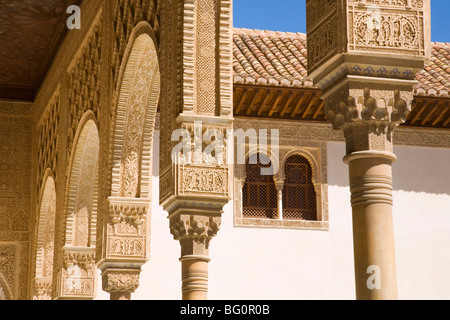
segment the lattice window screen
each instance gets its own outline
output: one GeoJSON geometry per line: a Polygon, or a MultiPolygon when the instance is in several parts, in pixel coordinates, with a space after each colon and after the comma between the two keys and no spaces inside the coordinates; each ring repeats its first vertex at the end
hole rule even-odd
{"type": "Polygon", "coordinates": [[[285,179],[283,191],[283,219],[317,220],[316,194],[312,180],[312,169],[308,160],[301,156],[295,155],[288,158],[285,164],[285,179]]]}
{"type": "Polygon", "coordinates": [[[264,218],[275,219],[277,215],[277,193],[272,175],[261,175],[261,169],[271,167],[270,159],[264,155],[254,155],[247,160],[246,167],[246,178],[243,189],[243,212],[242,210],[243,217],[252,218],[264,218]],[[257,164],[251,164],[252,160],[256,160],[257,164]]]}

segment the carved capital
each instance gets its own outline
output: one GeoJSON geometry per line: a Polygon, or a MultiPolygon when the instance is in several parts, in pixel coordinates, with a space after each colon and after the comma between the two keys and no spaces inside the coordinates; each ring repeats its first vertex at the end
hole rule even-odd
{"type": "Polygon", "coordinates": [[[35,278],[34,283],[34,295],[33,300],[51,300],[52,294],[52,278],[35,278]]]}
{"type": "Polygon", "coordinates": [[[66,269],[74,266],[78,266],[86,270],[88,270],[95,266],[95,252],[91,248],[87,248],[83,249],[76,248],[76,250],[70,250],[73,248],[66,248],[63,253],[63,265],[66,269]]]}
{"type": "Polygon", "coordinates": [[[96,276],[95,253],[95,248],[68,247],[63,248],[62,261],[62,269],[58,277],[58,290],[57,295],[61,298],[91,299],[95,297],[96,291],[96,276]]]}
{"type": "Polygon", "coordinates": [[[209,244],[212,238],[216,236],[220,228],[221,220],[221,216],[219,215],[214,216],[210,215],[192,214],[176,214],[170,217],[170,231],[175,240],[179,240],[181,245],[182,256],[191,255],[208,255],[209,244]]]}
{"type": "Polygon", "coordinates": [[[145,201],[133,198],[119,198],[110,197],[108,200],[109,211],[108,216],[108,235],[126,234],[139,235],[145,235],[146,230],[147,216],[150,206],[150,200],[145,201]]]}
{"type": "Polygon", "coordinates": [[[393,130],[400,124],[406,121],[407,114],[410,112],[413,99],[413,92],[409,88],[389,89],[376,87],[372,89],[368,86],[348,84],[339,89],[333,94],[325,98],[325,105],[328,121],[332,124],[334,129],[343,129],[347,143],[347,153],[366,150],[383,151],[393,152],[393,130]]]}
{"type": "Polygon", "coordinates": [[[103,290],[109,293],[126,292],[131,293],[135,291],[139,287],[140,269],[124,269],[122,270],[105,270],[102,274],[102,286],[103,290]]]}
{"type": "Polygon", "coordinates": [[[367,86],[362,88],[352,88],[347,85],[342,88],[326,99],[326,107],[327,117],[335,129],[339,129],[353,123],[358,123],[364,121],[374,126],[386,127],[387,126],[395,126],[406,121],[406,115],[410,112],[413,99],[413,91],[409,91],[396,89],[392,90],[376,89],[371,89],[367,86]]]}

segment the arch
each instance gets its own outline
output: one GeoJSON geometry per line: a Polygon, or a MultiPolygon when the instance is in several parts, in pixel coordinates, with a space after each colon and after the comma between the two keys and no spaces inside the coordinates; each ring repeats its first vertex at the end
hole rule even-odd
{"type": "Polygon", "coordinates": [[[151,194],[151,166],[153,134],[160,92],[160,77],[159,64],[154,32],[148,22],[141,22],[134,29],[131,35],[119,76],[118,94],[112,128],[111,160],[112,164],[112,178],[111,195],[116,197],[137,198],[149,198],[151,194]]]}
{"type": "Polygon", "coordinates": [[[316,159],[309,151],[302,149],[294,149],[285,154],[282,159],[281,163],[280,172],[281,180],[285,181],[285,165],[287,160],[291,157],[295,155],[297,155],[303,157],[308,161],[311,166],[312,174],[312,181],[315,185],[319,184],[321,180],[320,175],[320,168],[318,163],[316,159]]]}
{"type": "MultiPolygon", "coordinates": [[[[280,168],[279,165],[280,163],[279,156],[271,151],[272,150],[267,150],[266,149],[267,153],[263,153],[258,150],[258,148],[253,146],[252,148],[251,146],[245,156],[246,162],[245,164],[237,164],[236,175],[236,177],[242,181],[243,182],[246,178],[246,165],[250,158],[260,153],[264,154],[264,155],[270,159],[270,161],[274,168],[280,168]]],[[[276,170],[275,169],[276,173],[272,175],[275,181],[279,180],[279,176],[281,172],[281,170],[276,170]]]]}
{"type": "Polygon", "coordinates": [[[44,179],[44,186],[41,193],[39,211],[37,233],[36,265],[36,278],[52,278],[53,274],[54,247],[55,233],[56,203],[56,191],[54,178],[53,178],[48,169],[44,179]]]}
{"type": "Polygon", "coordinates": [[[151,157],[154,127],[160,91],[160,80],[159,65],[156,47],[156,37],[150,25],[146,22],[140,22],[133,30],[127,47],[119,78],[119,93],[113,126],[114,130],[113,137],[113,180],[112,192],[114,196],[137,197],[144,198],[150,196],[151,157]]]}
{"type": "Polygon", "coordinates": [[[74,146],[72,151],[69,180],[66,196],[66,207],[65,246],[72,247],[94,247],[96,238],[97,203],[98,183],[99,138],[99,136],[95,118],[92,112],[88,112],[83,117],[80,123],[74,146]]]}

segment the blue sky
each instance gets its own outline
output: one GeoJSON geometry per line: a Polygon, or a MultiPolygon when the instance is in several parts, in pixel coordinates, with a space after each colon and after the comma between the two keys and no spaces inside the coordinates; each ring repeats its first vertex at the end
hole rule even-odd
{"type": "MultiPolygon", "coordinates": [[[[234,12],[234,26],[238,28],[244,28],[270,30],[289,32],[306,32],[306,25],[305,0],[233,0],[234,12]]],[[[431,0],[432,14],[432,41],[446,42],[450,42],[450,0],[431,0]]]]}

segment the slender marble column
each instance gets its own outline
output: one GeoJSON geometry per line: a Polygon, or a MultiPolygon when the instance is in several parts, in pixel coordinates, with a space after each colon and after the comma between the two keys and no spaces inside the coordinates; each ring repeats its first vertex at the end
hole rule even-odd
{"type": "Polygon", "coordinates": [[[282,182],[275,182],[275,186],[277,191],[277,218],[278,220],[282,220],[283,218],[283,191],[284,183],[282,182]]]}
{"type": "Polygon", "coordinates": [[[344,161],[349,165],[350,178],[351,200],[353,215],[353,227],[356,294],[358,300],[397,300],[397,288],[393,221],[392,170],[391,165],[396,159],[395,155],[388,152],[363,151],[353,153],[345,157],[344,161]]]}

